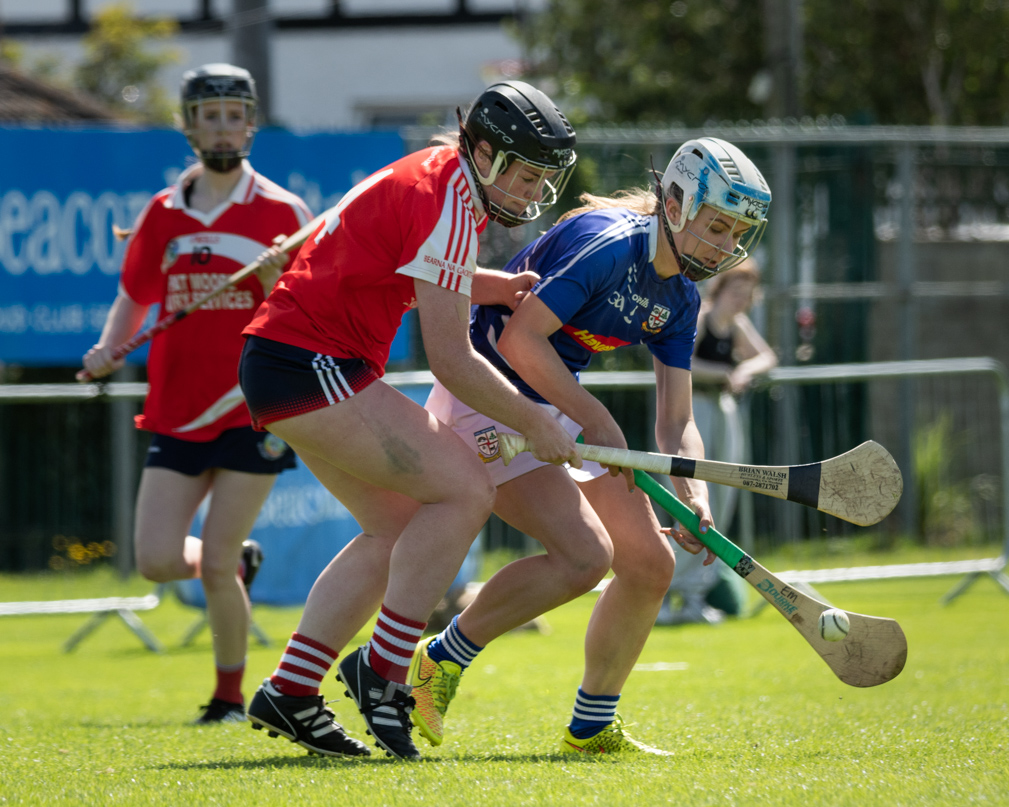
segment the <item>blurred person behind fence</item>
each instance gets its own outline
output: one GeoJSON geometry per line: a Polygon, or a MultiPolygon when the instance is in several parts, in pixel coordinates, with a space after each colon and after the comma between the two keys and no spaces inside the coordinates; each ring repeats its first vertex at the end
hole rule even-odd
{"type": "MultiPolygon", "coordinates": [[[[708,458],[726,462],[742,462],[746,460],[748,439],[738,401],[751,387],[755,379],[777,365],[777,356],[747,315],[760,296],[760,273],[755,259],[751,257],[739,265],[714,277],[703,289],[704,295],[698,319],[692,366],[694,419],[703,440],[708,458]]],[[[673,542],[677,558],[677,572],[669,591],[683,601],[675,611],[667,598],[657,619],[657,625],[720,621],[724,613],[739,615],[745,602],[745,585],[721,561],[705,566],[673,542]]],[[[728,486],[708,485],[714,519],[725,529],[732,523],[739,491],[728,486]]]]}

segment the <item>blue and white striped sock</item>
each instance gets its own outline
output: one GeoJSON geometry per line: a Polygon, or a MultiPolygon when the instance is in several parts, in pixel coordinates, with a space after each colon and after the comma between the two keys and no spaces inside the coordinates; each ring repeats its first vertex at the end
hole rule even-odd
{"type": "Polygon", "coordinates": [[[456,663],[464,670],[472,663],[479,652],[485,648],[475,644],[466,637],[458,627],[458,616],[455,616],[448,628],[441,632],[427,647],[428,656],[435,662],[450,661],[456,663]]]}
{"type": "Polygon", "coordinates": [[[594,736],[615,720],[617,707],[620,696],[598,695],[590,695],[579,688],[577,694],[571,723],[569,729],[575,738],[584,739],[594,736]]]}

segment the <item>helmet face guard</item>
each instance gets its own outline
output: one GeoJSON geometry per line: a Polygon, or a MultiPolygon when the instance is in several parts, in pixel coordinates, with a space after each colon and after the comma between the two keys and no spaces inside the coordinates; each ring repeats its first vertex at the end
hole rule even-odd
{"type": "Polygon", "coordinates": [[[249,155],[255,134],[258,99],[254,81],[247,70],[226,64],[210,64],[185,73],[182,80],[181,96],[183,131],[195,153],[209,170],[225,173],[235,169],[249,155]],[[243,118],[239,125],[246,135],[242,147],[233,150],[209,149],[201,148],[198,136],[202,109],[206,104],[219,104],[219,128],[227,129],[236,127],[227,123],[226,102],[237,102],[242,104],[243,118]]]}
{"type": "Polygon", "coordinates": [[[572,149],[567,165],[551,165],[529,161],[515,152],[498,151],[495,156],[489,174],[485,177],[474,168],[474,174],[481,187],[483,201],[490,219],[509,227],[521,225],[535,220],[558,201],[575,167],[576,155],[572,149]],[[492,187],[504,195],[504,200],[499,203],[490,199],[487,190],[492,187]],[[516,166],[505,182],[504,176],[512,166],[516,166]],[[527,180],[533,177],[538,177],[532,184],[527,180]]]}
{"type": "Polygon", "coordinates": [[[757,245],[765,230],[771,193],[760,171],[737,147],[716,138],[702,138],[685,143],[676,151],[656,189],[661,202],[664,229],[682,273],[690,280],[698,282],[740,264],[757,245]],[[714,211],[701,231],[692,226],[686,231],[699,242],[690,254],[681,254],[673,239],[673,233],[681,232],[697,219],[704,205],[714,211]],[[678,222],[671,221],[665,199],[671,194],[679,201],[681,210],[678,222]],[[696,257],[697,249],[704,246],[712,248],[711,257],[705,260],[696,257]],[[722,232],[713,232],[712,227],[717,221],[722,232]],[[733,236],[745,227],[745,232],[736,240],[733,236]]]}
{"type": "Polygon", "coordinates": [[[460,147],[478,184],[478,193],[489,218],[509,228],[535,220],[558,200],[576,164],[575,133],[569,122],[546,95],[525,82],[509,81],[493,85],[476,99],[464,121],[460,112],[460,147]],[[476,153],[483,143],[490,148],[491,168],[485,175],[477,168],[476,153]],[[503,200],[495,200],[488,191],[492,188],[504,196],[503,200]]]}

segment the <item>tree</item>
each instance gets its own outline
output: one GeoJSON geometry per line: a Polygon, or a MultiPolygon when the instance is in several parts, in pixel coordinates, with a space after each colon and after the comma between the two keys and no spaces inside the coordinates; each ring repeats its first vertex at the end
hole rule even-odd
{"type": "Polygon", "coordinates": [[[939,125],[1005,125],[1009,119],[1009,6],[1000,0],[853,0],[847,3],[832,3],[825,0],[807,0],[805,55],[807,67],[804,98],[808,114],[840,112],[851,119],[890,124],[939,125]]]}
{"type": "MultiPolygon", "coordinates": [[[[536,76],[557,79],[560,100],[578,122],[681,123],[698,126],[710,120],[767,118],[765,79],[773,72],[765,48],[765,15],[779,13],[784,4],[735,0],[552,0],[545,9],[518,29],[536,76]]],[[[1009,4],[1003,0],[806,0],[800,3],[802,42],[798,91],[800,113],[811,116],[840,114],[852,121],[912,125],[1004,125],[1009,123],[1009,4]]]]}
{"type": "Polygon", "coordinates": [[[177,33],[178,24],[169,20],[143,20],[136,17],[128,2],[105,6],[95,15],[93,27],[84,39],[85,59],[75,70],[75,84],[81,89],[100,99],[114,109],[149,123],[172,124],[175,104],[157,83],[157,75],[161,68],[180,59],[176,50],[164,48],[156,51],[147,49],[149,43],[167,39],[177,33]]]}
{"type": "Polygon", "coordinates": [[[555,78],[560,86],[558,94],[565,98],[564,107],[576,124],[583,121],[700,124],[711,118],[751,118],[760,116],[760,108],[746,97],[750,79],[763,65],[760,4],[735,0],[677,0],[671,3],[652,0],[552,0],[545,10],[521,28],[521,37],[529,49],[535,75],[555,78]]]}

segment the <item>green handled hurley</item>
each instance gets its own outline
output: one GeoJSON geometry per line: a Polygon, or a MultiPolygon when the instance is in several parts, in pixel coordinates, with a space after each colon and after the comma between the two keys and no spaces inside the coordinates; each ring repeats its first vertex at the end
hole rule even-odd
{"type": "Polygon", "coordinates": [[[765,600],[793,625],[842,682],[857,687],[871,687],[890,681],[902,671],[907,658],[907,643],[903,632],[896,620],[846,612],[850,623],[849,634],[840,642],[828,642],[819,635],[818,624],[819,614],[832,607],[789,586],[750,557],[731,541],[712,527],[704,533],[699,532],[699,517],[672,493],[643,471],[636,469],[634,475],[637,486],[696,537],[735,572],[758,591],[765,600]]]}

